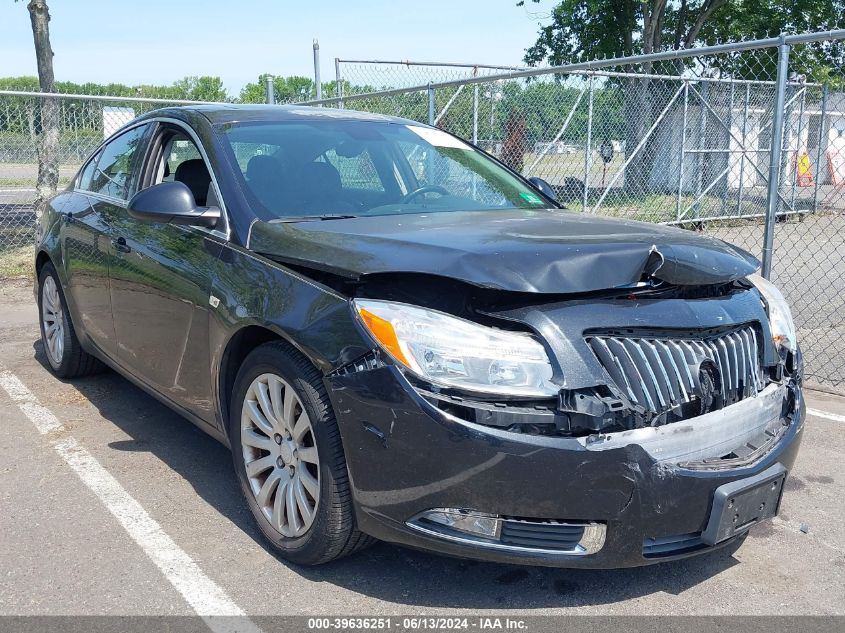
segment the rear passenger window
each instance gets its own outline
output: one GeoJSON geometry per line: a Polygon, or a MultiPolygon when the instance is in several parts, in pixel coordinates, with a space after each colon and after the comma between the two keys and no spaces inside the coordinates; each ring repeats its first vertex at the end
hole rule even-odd
{"type": "Polygon", "coordinates": [[[78,189],[83,190],[90,190],[92,178],[97,165],[97,163],[100,157],[99,151],[96,156],[91,159],[84,169],[80,176],[78,184],[78,189]]]}
{"type": "Polygon", "coordinates": [[[148,126],[144,125],[132,129],[114,139],[103,148],[92,177],[88,190],[97,193],[124,200],[128,199],[132,186],[132,164],[136,149],[140,144],[146,130],[148,126]]]}

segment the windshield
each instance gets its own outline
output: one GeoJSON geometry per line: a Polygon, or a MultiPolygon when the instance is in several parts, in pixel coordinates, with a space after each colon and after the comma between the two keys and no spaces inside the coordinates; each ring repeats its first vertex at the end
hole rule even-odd
{"type": "Polygon", "coordinates": [[[221,129],[240,172],[242,184],[262,220],[348,216],[522,208],[544,208],[550,206],[537,192],[494,161],[460,140],[438,129],[391,122],[319,119],[311,121],[269,122],[229,124],[221,129]]]}

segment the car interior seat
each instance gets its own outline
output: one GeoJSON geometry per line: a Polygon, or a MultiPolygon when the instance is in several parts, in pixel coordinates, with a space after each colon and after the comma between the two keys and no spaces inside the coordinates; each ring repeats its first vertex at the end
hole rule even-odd
{"type": "Polygon", "coordinates": [[[252,192],[262,205],[271,211],[276,211],[284,206],[285,186],[286,176],[280,162],[271,156],[265,155],[255,155],[248,160],[245,177],[252,192]]]}
{"type": "Polygon", "coordinates": [[[345,199],[340,173],[334,166],[328,163],[315,161],[302,166],[298,172],[297,184],[298,194],[295,198],[305,211],[321,213],[339,213],[350,212],[354,210],[354,206],[345,199]]]}
{"type": "Polygon", "coordinates": [[[181,182],[187,186],[191,191],[194,197],[197,206],[204,207],[207,203],[207,195],[211,179],[210,175],[202,159],[193,159],[182,162],[175,170],[174,180],[181,182]]]}

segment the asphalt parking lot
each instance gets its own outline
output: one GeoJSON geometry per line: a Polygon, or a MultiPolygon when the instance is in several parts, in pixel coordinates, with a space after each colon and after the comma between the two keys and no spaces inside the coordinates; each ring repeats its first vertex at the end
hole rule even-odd
{"type": "Polygon", "coordinates": [[[298,614],[367,615],[503,613],[526,615],[598,614],[670,615],[845,614],[845,399],[812,391],[807,397],[811,409],[798,462],[788,481],[781,515],[770,524],[757,527],[739,549],[629,571],[582,571],[508,566],[451,559],[382,544],[323,568],[301,568],[278,560],[265,548],[239,493],[227,449],[111,371],[85,380],[61,382],[49,375],[39,340],[31,288],[25,283],[0,284],[0,615],[189,615],[205,608],[255,615],[298,614]]]}

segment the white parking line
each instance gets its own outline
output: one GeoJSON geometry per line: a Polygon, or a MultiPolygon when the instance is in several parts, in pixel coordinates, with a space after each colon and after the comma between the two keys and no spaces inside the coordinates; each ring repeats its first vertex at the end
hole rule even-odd
{"type": "Polygon", "coordinates": [[[807,414],[817,417],[839,422],[845,422],[845,415],[834,414],[819,410],[811,408],[807,408],[807,414]]]}
{"type": "Polygon", "coordinates": [[[46,434],[62,430],[62,425],[49,409],[40,404],[37,399],[19,379],[12,372],[0,370],[0,384],[18,406],[36,427],[41,434],[46,434]]]}
{"type": "MultiPolygon", "coordinates": [[[[217,633],[261,633],[261,629],[248,619],[242,609],[229,598],[225,591],[205,574],[187,553],[180,548],[164,531],[161,527],[101,464],[72,436],[64,434],[51,442],[54,449],[118,521],[131,538],[135,541],[197,614],[201,616],[209,627],[217,633]],[[218,616],[239,616],[235,618],[218,616]]],[[[0,373],[0,385],[43,435],[59,434],[65,430],[54,414],[40,403],[34,394],[11,372],[2,369],[0,373]]]]}

